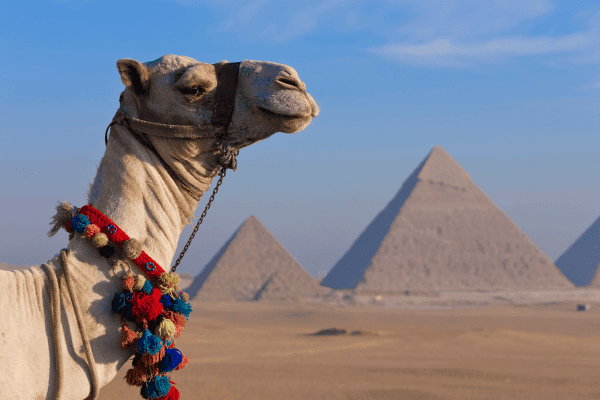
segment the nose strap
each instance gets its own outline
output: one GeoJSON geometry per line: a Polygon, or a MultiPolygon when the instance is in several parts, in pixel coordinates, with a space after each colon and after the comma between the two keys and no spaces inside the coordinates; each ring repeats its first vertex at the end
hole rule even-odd
{"type": "MultiPolygon", "coordinates": [[[[222,65],[218,73],[218,83],[215,95],[215,108],[211,122],[212,126],[218,126],[227,128],[231,122],[235,103],[235,94],[237,88],[240,62],[235,62],[222,65]]],[[[228,134],[225,131],[225,136],[228,134]]]]}

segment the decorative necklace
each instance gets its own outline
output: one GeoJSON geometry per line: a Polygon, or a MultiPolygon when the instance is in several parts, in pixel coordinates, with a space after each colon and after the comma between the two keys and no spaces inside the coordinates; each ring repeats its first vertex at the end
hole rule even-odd
{"type": "MultiPolygon", "coordinates": [[[[126,380],[129,385],[141,386],[141,396],[147,399],[166,400],[179,400],[179,393],[166,373],[184,368],[190,359],[174,347],[174,338],[181,334],[191,311],[187,293],[183,292],[179,287],[180,277],[176,273],[164,271],[161,266],[142,250],[141,242],[123,232],[115,223],[94,207],[87,205],[78,209],[65,202],[57,206],[58,215],[63,215],[61,226],[70,234],[79,233],[90,241],[107,260],[119,248],[125,256],[141,269],[144,274],[133,274],[129,268],[123,277],[123,290],[115,295],[112,301],[112,311],[121,315],[122,332],[120,342],[121,348],[134,350],[133,367],[126,372],[126,380]],[[139,327],[137,332],[131,330],[126,321],[135,321],[139,327]]],[[[124,262],[111,260],[113,266],[124,262]]]]}

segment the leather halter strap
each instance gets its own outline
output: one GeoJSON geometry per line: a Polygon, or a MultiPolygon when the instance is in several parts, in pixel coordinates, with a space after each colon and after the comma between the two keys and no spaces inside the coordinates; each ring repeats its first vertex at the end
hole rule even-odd
{"type": "Polygon", "coordinates": [[[218,126],[228,128],[231,122],[235,103],[235,94],[237,88],[240,62],[233,63],[228,63],[221,66],[218,76],[218,83],[215,94],[215,108],[211,122],[213,126],[218,126]]]}
{"type": "Polygon", "coordinates": [[[215,138],[226,139],[227,133],[227,129],[231,122],[235,103],[235,97],[238,80],[240,62],[223,64],[220,69],[217,77],[218,83],[215,93],[215,105],[211,125],[202,126],[190,125],[170,125],[151,122],[142,120],[126,115],[123,110],[119,108],[105,132],[105,145],[108,141],[108,131],[110,127],[116,123],[123,125],[124,121],[132,131],[150,135],[173,138],[192,139],[208,139],[215,138]],[[222,133],[216,132],[215,128],[226,128],[222,133]]]}

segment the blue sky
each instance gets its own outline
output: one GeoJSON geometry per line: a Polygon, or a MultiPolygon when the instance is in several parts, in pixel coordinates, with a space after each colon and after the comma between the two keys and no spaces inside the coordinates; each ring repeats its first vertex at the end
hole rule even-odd
{"type": "MultiPolygon", "coordinates": [[[[166,54],[186,55],[207,63],[248,59],[278,62],[293,66],[322,110],[307,129],[295,135],[278,134],[241,152],[236,173],[230,171],[179,271],[197,274],[248,215],[256,215],[312,275],[323,275],[342,256],[363,229],[391,199],[414,168],[436,144],[442,146],[499,208],[506,212],[553,261],[600,215],[600,161],[598,155],[600,116],[600,4],[596,1],[416,1],[270,1],[197,1],[191,0],[97,1],[4,1],[0,9],[0,262],[27,265],[43,263],[67,243],[66,232],[47,239],[46,234],[57,200],[82,206],[104,150],[103,131],[116,111],[122,86],[114,63],[122,57],[148,62],[166,54]]],[[[179,242],[182,248],[192,228],[187,226],[179,242]]]]}

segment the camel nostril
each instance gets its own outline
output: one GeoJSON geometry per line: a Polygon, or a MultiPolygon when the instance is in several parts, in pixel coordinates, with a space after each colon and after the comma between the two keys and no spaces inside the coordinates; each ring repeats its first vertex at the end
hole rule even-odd
{"type": "Polygon", "coordinates": [[[302,83],[299,79],[295,79],[292,77],[280,77],[276,79],[275,78],[275,82],[279,84],[281,86],[287,89],[298,90],[302,92],[305,92],[306,88],[303,82],[302,83]]]}

